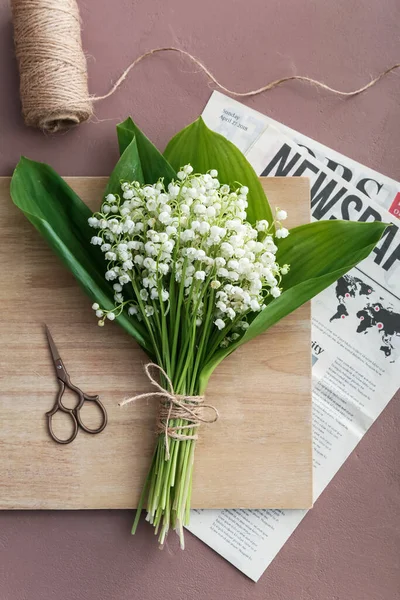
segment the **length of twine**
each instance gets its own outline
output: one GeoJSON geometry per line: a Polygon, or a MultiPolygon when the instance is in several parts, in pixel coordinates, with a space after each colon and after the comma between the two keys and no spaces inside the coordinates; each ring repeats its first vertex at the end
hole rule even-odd
{"type": "Polygon", "coordinates": [[[118,89],[131,71],[143,60],[149,56],[159,53],[166,52],[176,52],[188,58],[201,69],[216,86],[230,95],[236,97],[249,97],[257,95],[277,87],[289,81],[296,80],[305,82],[321,88],[340,96],[349,97],[357,95],[372,87],[385,76],[396,69],[400,68],[400,63],[395,64],[382,72],[368,83],[358,89],[346,92],[334,88],[322,82],[306,76],[296,75],[287,76],[270,82],[257,89],[241,92],[230,89],[223,85],[201,61],[187,51],[172,46],[156,48],[148,51],[138,57],[129,65],[107,93],[101,96],[93,96],[91,100],[96,101],[103,100],[113,95],[118,89]]]}
{"type": "Polygon", "coordinates": [[[156,387],[158,391],[154,391],[146,393],[142,393],[126,399],[119,403],[119,406],[123,406],[131,402],[151,398],[163,398],[165,402],[160,402],[157,426],[157,433],[164,433],[165,439],[165,448],[166,458],[170,459],[169,442],[169,438],[181,440],[196,440],[198,437],[196,433],[189,433],[189,430],[195,430],[199,427],[201,423],[213,423],[218,420],[219,416],[218,410],[214,406],[204,403],[204,396],[196,396],[180,395],[175,393],[171,380],[163,368],[154,363],[149,363],[144,366],[145,373],[152,385],[156,387]],[[161,373],[168,385],[168,389],[161,386],[153,377],[150,372],[151,368],[157,369],[161,373]],[[182,425],[171,425],[170,420],[181,420],[190,421],[190,424],[182,425]],[[204,409],[213,411],[215,415],[208,418],[201,415],[204,409]]]}

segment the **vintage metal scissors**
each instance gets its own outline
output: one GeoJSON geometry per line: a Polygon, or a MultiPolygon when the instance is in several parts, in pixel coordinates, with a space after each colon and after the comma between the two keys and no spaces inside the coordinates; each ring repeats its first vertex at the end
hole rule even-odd
{"type": "Polygon", "coordinates": [[[107,414],[105,408],[99,399],[99,395],[91,396],[86,394],[72,383],[63,363],[53,339],[47,326],[45,326],[49,346],[53,360],[60,388],[54,405],[52,409],[46,413],[49,434],[54,441],[61,444],[67,444],[71,442],[76,438],[79,428],[90,434],[97,434],[104,430],[107,424],[107,414]],[[89,429],[82,421],[80,414],[81,409],[86,401],[96,403],[102,414],[102,423],[97,429],[89,429]],[[73,431],[70,437],[64,440],[57,437],[53,430],[53,417],[59,411],[69,414],[72,420],[73,426],[73,431]],[[78,401],[75,407],[70,409],[64,406],[62,399],[66,387],[78,395],[78,401]]]}

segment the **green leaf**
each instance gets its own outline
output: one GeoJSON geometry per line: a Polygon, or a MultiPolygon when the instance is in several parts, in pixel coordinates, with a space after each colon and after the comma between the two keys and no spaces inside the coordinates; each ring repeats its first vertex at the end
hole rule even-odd
{"type": "Polygon", "coordinates": [[[127,146],[126,146],[109,178],[104,195],[111,193],[119,193],[121,181],[137,181],[142,184],[145,183],[137,143],[136,138],[134,136],[127,146]]]}
{"type": "MultiPolygon", "coordinates": [[[[87,222],[92,213],[77,195],[59,175],[47,165],[35,162],[23,157],[15,169],[12,179],[10,192],[13,202],[25,215],[46,240],[50,246],[72,273],[88,296],[109,311],[114,305],[112,284],[104,279],[105,265],[104,258],[98,248],[89,243],[93,233],[87,222]]],[[[123,312],[116,320],[152,357],[152,347],[148,339],[147,333],[143,325],[123,312]]]]}
{"type": "Polygon", "coordinates": [[[164,177],[164,181],[167,186],[172,179],[176,178],[176,172],[165,158],[129,117],[123,122],[117,125],[117,132],[120,154],[122,155],[134,138],[136,142],[143,173],[144,182],[149,184],[156,183],[160,177],[164,177]]]}
{"type": "Polygon", "coordinates": [[[305,225],[292,229],[288,237],[280,241],[277,254],[278,264],[290,264],[290,272],[282,278],[284,291],[281,296],[271,301],[267,308],[257,314],[244,334],[237,343],[225,349],[219,350],[204,367],[200,377],[201,391],[203,391],[212,372],[221,361],[238,347],[259,335],[328,287],[368,256],[378,242],[388,224],[379,222],[367,223],[333,220],[328,220],[305,225]]]}
{"type": "Polygon", "coordinates": [[[224,137],[208,128],[200,116],[196,121],[174,136],[167,146],[164,155],[175,170],[189,163],[193,166],[195,172],[204,173],[211,169],[218,169],[218,179],[223,183],[230,184],[237,182],[249,188],[247,218],[253,225],[258,220],[265,219],[271,224],[273,220],[272,213],[260,181],[253,168],[238,148],[224,137]]]}
{"type": "Polygon", "coordinates": [[[338,220],[326,220],[324,221],[310,223],[291,229],[289,236],[278,241],[277,261],[280,265],[289,264],[291,268],[288,274],[283,277],[283,286],[285,290],[307,279],[319,276],[335,270],[352,263],[356,264],[360,259],[354,260],[360,251],[364,259],[366,255],[363,249],[378,242],[388,224],[379,222],[367,223],[338,220]]]}

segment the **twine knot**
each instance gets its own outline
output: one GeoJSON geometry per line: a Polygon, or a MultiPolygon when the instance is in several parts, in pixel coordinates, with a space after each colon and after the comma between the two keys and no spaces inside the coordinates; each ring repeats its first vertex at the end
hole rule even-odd
{"type": "Polygon", "coordinates": [[[193,396],[176,394],[173,387],[172,381],[162,367],[154,363],[147,363],[144,368],[146,374],[152,385],[156,387],[158,391],[138,394],[119,403],[119,406],[123,406],[131,402],[148,398],[162,398],[159,405],[159,409],[157,421],[157,433],[165,435],[165,450],[167,459],[170,459],[169,442],[169,438],[173,438],[179,440],[197,440],[199,435],[195,432],[199,427],[203,423],[211,424],[217,421],[219,417],[218,410],[212,405],[204,403],[204,396],[193,396]],[[168,387],[164,388],[161,384],[156,381],[149,371],[152,368],[158,369],[167,383],[168,387]],[[214,414],[208,417],[202,413],[206,410],[212,411],[214,414]],[[185,424],[178,424],[181,420],[189,422],[185,424]]]}

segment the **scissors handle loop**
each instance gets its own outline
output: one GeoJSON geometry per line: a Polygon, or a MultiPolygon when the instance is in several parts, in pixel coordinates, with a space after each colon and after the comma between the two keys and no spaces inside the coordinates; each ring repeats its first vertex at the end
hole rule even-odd
{"type": "Polygon", "coordinates": [[[78,432],[79,426],[78,421],[75,414],[75,409],[69,409],[64,406],[61,402],[61,398],[65,388],[65,384],[60,381],[60,390],[58,394],[56,402],[52,410],[46,413],[49,434],[54,441],[60,444],[68,444],[72,442],[76,437],[78,432]],[[64,413],[69,414],[72,420],[73,428],[72,433],[70,437],[66,439],[62,439],[58,438],[54,432],[53,427],[53,418],[58,411],[62,411],[64,413]]]}
{"type": "Polygon", "coordinates": [[[102,422],[98,428],[92,429],[88,427],[83,423],[80,415],[80,411],[84,403],[78,406],[75,410],[75,414],[77,422],[80,428],[86,432],[92,434],[97,434],[104,430],[107,424],[107,413],[104,406],[100,400],[99,401],[99,396],[90,396],[86,394],[83,394],[84,401],[91,402],[97,405],[102,415],[102,422]]]}

